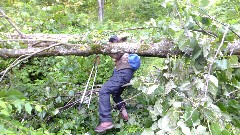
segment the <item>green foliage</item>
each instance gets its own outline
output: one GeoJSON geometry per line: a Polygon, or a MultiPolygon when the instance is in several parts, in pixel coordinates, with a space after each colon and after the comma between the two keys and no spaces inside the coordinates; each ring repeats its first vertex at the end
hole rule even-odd
{"type": "MultiPolygon", "coordinates": [[[[133,89],[129,88],[123,93],[123,98],[130,98],[140,93],[140,95],[129,101],[127,108],[130,115],[130,120],[126,124],[119,117],[118,111],[113,109],[112,114],[116,128],[105,133],[107,134],[141,134],[145,135],[158,134],[217,134],[239,134],[240,123],[239,116],[240,107],[239,103],[240,73],[238,56],[225,53],[227,44],[239,38],[229,30],[220,49],[221,53],[216,54],[227,28],[221,22],[231,24],[230,28],[239,34],[239,1],[235,0],[212,1],[208,0],[193,0],[189,1],[167,0],[143,0],[105,1],[105,21],[102,25],[97,22],[97,0],[84,1],[80,0],[65,0],[61,1],[53,0],[19,0],[13,1],[5,0],[1,6],[10,18],[21,28],[24,33],[83,33],[82,42],[91,45],[96,42],[104,43],[109,36],[120,33],[122,29],[133,27],[146,27],[146,29],[127,31],[130,35],[129,41],[137,42],[142,41],[146,44],[158,42],[165,38],[172,40],[177,48],[186,53],[181,56],[173,56],[166,59],[142,57],[142,66],[135,74],[133,89]],[[189,50],[193,51],[189,57],[189,50]]],[[[95,134],[93,130],[98,123],[97,97],[93,97],[90,107],[85,103],[79,112],[76,106],[64,111],[59,108],[65,105],[68,101],[79,99],[81,95],[77,94],[83,90],[92,67],[96,56],[83,57],[75,56],[56,56],[58,57],[31,58],[14,67],[5,77],[0,86],[0,131],[5,134],[95,134]]],[[[101,61],[98,72],[96,84],[102,84],[112,75],[114,63],[109,56],[100,55],[101,61]]],[[[0,44],[0,48],[26,48],[23,43],[12,42],[0,44]]],[[[0,30],[4,32],[13,32],[7,20],[1,20],[0,30]]],[[[4,70],[15,59],[0,59],[0,71],[4,70]]],[[[2,40],[7,38],[0,35],[2,40]]]]}
{"type": "Polygon", "coordinates": [[[120,1],[116,1],[106,2],[106,8],[105,12],[106,16],[106,19],[109,19],[118,22],[130,21],[135,22],[142,22],[147,21],[152,18],[160,18],[166,14],[167,14],[166,10],[162,8],[161,7],[159,1],[160,0],[123,0],[125,1],[118,0],[120,1]]]}

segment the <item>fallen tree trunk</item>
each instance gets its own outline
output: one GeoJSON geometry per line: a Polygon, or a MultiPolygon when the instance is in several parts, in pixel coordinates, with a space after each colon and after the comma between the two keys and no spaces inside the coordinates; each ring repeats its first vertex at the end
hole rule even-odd
{"type": "MultiPolygon", "coordinates": [[[[5,42],[19,42],[26,45],[26,47],[22,49],[12,49],[0,48],[0,57],[5,58],[10,58],[19,57],[24,55],[43,56],[63,56],[67,55],[88,56],[94,54],[101,54],[122,53],[126,52],[131,53],[136,53],[142,56],[167,57],[165,56],[169,55],[190,54],[192,50],[189,49],[183,52],[176,48],[173,42],[165,39],[158,43],[131,43],[127,42],[121,43],[111,43],[107,42],[103,43],[99,42],[87,43],[78,43],[83,41],[81,35],[59,34],[26,34],[22,36],[11,34],[4,34],[7,40],[0,40],[0,45],[4,46],[5,42]]],[[[233,54],[240,55],[240,41],[237,41],[228,45],[228,52],[233,54]]]]}

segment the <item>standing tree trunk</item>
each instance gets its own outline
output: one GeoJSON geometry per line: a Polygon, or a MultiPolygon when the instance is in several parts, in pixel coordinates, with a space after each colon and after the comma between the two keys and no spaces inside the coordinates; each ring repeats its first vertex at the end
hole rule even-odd
{"type": "Polygon", "coordinates": [[[98,0],[98,17],[100,22],[103,22],[104,16],[104,0],[98,0]]]}

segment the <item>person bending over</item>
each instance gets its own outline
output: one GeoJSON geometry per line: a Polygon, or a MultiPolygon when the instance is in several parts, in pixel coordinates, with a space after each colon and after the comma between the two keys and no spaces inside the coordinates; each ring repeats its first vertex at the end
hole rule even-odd
{"type": "MultiPolygon", "coordinates": [[[[134,71],[130,65],[128,61],[129,54],[127,53],[123,53],[125,54],[110,54],[110,58],[111,57],[114,59],[115,63],[115,67],[113,75],[110,77],[108,81],[104,83],[99,92],[99,99],[98,103],[99,115],[100,124],[95,128],[95,132],[103,132],[114,127],[111,116],[110,93],[112,95],[113,101],[117,104],[117,108],[120,112],[122,118],[126,121],[128,120],[128,114],[125,107],[126,104],[121,97],[122,92],[123,90],[122,86],[125,84],[129,83],[130,81],[133,77],[134,71]]],[[[122,42],[123,38],[120,38],[116,36],[112,36],[109,40],[109,42],[116,43],[122,42]]]]}

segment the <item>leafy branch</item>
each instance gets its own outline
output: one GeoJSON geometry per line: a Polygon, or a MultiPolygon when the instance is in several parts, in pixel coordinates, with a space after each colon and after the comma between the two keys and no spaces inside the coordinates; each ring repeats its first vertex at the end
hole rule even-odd
{"type": "Polygon", "coordinates": [[[221,43],[218,48],[214,57],[209,66],[207,75],[205,79],[206,79],[206,85],[204,87],[205,96],[203,97],[206,98],[207,97],[208,87],[211,73],[213,64],[215,61],[217,57],[220,52],[220,50],[223,45],[225,38],[226,35],[229,29],[229,24],[226,28],[226,29],[222,38],[221,43]]]}
{"type": "Polygon", "coordinates": [[[206,17],[222,25],[226,27],[229,27],[229,30],[235,34],[239,39],[240,37],[240,35],[235,32],[230,26],[229,24],[226,24],[209,15],[206,11],[201,8],[194,5],[190,3],[186,3],[192,7],[198,8],[199,9],[207,15],[204,15],[200,13],[197,13],[203,17],[206,17]]]}

